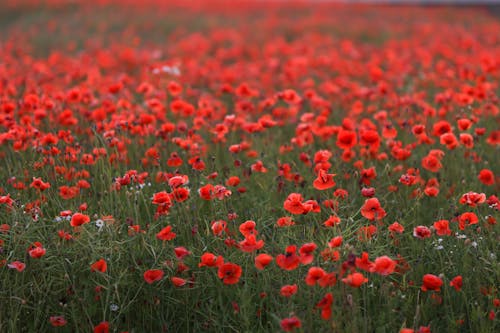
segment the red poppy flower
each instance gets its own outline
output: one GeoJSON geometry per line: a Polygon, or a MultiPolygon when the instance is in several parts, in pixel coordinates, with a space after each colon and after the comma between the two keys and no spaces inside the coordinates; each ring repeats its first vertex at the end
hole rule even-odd
{"type": "Polygon", "coordinates": [[[94,327],[94,333],[109,333],[109,323],[105,321],[98,324],[98,325],[94,327]]]}
{"type": "Polygon", "coordinates": [[[175,238],[177,234],[171,231],[172,227],[170,226],[165,226],[161,231],[156,234],[156,238],[163,241],[169,241],[175,238]]]}
{"type": "Polygon", "coordinates": [[[421,239],[428,238],[431,236],[431,231],[428,227],[424,226],[419,226],[415,227],[413,232],[413,236],[421,239]]]}
{"type": "Polygon", "coordinates": [[[240,233],[244,236],[255,235],[258,233],[256,229],[256,224],[254,221],[250,220],[249,220],[245,222],[241,224],[240,223],[239,229],[240,233]]]}
{"type": "Polygon", "coordinates": [[[314,243],[307,243],[303,245],[302,245],[299,251],[300,257],[299,255],[300,262],[304,265],[310,264],[313,261],[314,257],[312,253],[317,249],[317,245],[314,243]]]}
{"type": "Polygon", "coordinates": [[[384,216],[385,218],[386,214],[385,210],[381,207],[379,200],[376,198],[369,198],[371,199],[367,199],[361,209],[361,214],[366,218],[371,221],[376,220],[381,220],[384,216]]]}
{"type": "Polygon", "coordinates": [[[27,265],[19,261],[15,261],[10,263],[7,266],[8,268],[15,269],[19,272],[25,271],[24,270],[26,266],[27,265]]]}
{"type": "Polygon", "coordinates": [[[263,253],[258,255],[257,255],[255,259],[255,265],[257,269],[262,270],[272,262],[273,258],[272,256],[268,254],[263,253]]]}
{"type": "Polygon", "coordinates": [[[441,285],[442,287],[443,281],[438,276],[431,274],[427,274],[423,276],[423,283],[421,287],[422,292],[423,291],[440,291],[441,285]]]}
{"type": "Polygon", "coordinates": [[[292,214],[302,214],[306,212],[306,209],[303,204],[303,198],[301,194],[297,193],[291,193],[287,198],[284,203],[284,209],[291,213],[292,214]]]}
{"type": "Polygon", "coordinates": [[[465,212],[458,217],[459,227],[460,230],[464,230],[466,226],[477,224],[479,220],[476,214],[472,212],[465,212]]]}
{"type": "Polygon", "coordinates": [[[30,187],[37,189],[40,191],[43,191],[51,187],[50,183],[46,182],[43,182],[41,178],[33,178],[33,180],[31,184],[30,183],[30,187]]]}
{"type": "Polygon", "coordinates": [[[286,332],[290,332],[297,328],[299,328],[302,326],[299,318],[295,316],[292,317],[283,319],[282,319],[280,323],[282,329],[286,332]]]}
{"type": "Polygon", "coordinates": [[[389,231],[393,232],[394,233],[398,233],[400,234],[404,232],[404,228],[400,223],[396,222],[395,222],[388,227],[389,231]]]}
{"type": "Polygon", "coordinates": [[[281,268],[285,270],[293,270],[297,268],[300,264],[300,259],[296,254],[296,247],[295,245],[291,245],[286,248],[285,254],[279,254],[276,258],[276,264],[281,268]]]}
{"type": "Polygon", "coordinates": [[[165,191],[163,191],[161,192],[155,193],[153,196],[152,203],[156,205],[162,205],[171,206],[171,204],[172,204],[170,195],[165,191]]]}
{"type": "Polygon", "coordinates": [[[262,240],[258,240],[257,242],[256,236],[252,234],[249,235],[244,238],[239,244],[240,249],[245,252],[252,252],[262,248],[264,245],[264,241],[262,240]]]}
{"type": "Polygon", "coordinates": [[[343,241],[343,237],[341,236],[335,236],[337,237],[333,237],[328,243],[328,245],[331,249],[332,248],[340,247],[342,245],[343,241]]]}
{"type": "Polygon", "coordinates": [[[223,283],[229,285],[238,283],[241,275],[242,273],[242,269],[239,265],[232,263],[228,262],[219,266],[218,273],[218,277],[223,280],[223,283]]]}
{"type": "Polygon", "coordinates": [[[148,270],[143,274],[144,280],[147,282],[145,283],[151,284],[162,279],[164,275],[164,273],[162,270],[158,269],[154,269],[150,270],[148,270]]]}
{"type": "Polygon", "coordinates": [[[276,223],[279,227],[290,226],[294,225],[295,223],[292,219],[291,217],[280,217],[277,221],[276,223]]]}
{"type": "Polygon", "coordinates": [[[177,259],[182,260],[187,256],[191,254],[191,252],[184,247],[180,246],[181,247],[175,247],[174,250],[175,255],[177,259]]]}
{"type": "Polygon", "coordinates": [[[434,222],[433,226],[436,231],[436,234],[440,236],[447,236],[451,235],[451,231],[449,228],[449,221],[447,220],[439,220],[435,222],[434,222]]]}
{"type": "Polygon", "coordinates": [[[393,273],[396,267],[397,261],[393,260],[387,256],[383,256],[376,258],[373,264],[370,269],[371,272],[375,272],[381,275],[385,276],[389,275],[393,273]]]}
{"type": "Polygon", "coordinates": [[[67,323],[66,318],[65,320],[64,316],[51,316],[49,319],[50,324],[55,327],[61,327],[66,325],[67,323]]]}
{"type": "Polygon", "coordinates": [[[202,255],[200,259],[200,264],[199,262],[198,267],[204,267],[202,266],[213,267],[218,267],[222,265],[224,260],[222,256],[217,256],[211,253],[207,252],[202,255]]]}
{"type": "Polygon", "coordinates": [[[333,301],[333,296],[331,293],[327,293],[316,305],[316,307],[321,309],[321,315],[322,319],[327,320],[331,318],[332,309],[331,309],[333,301]]]}
{"type": "Polygon", "coordinates": [[[324,223],[323,221],[323,225],[327,227],[332,227],[340,223],[341,221],[341,219],[337,216],[335,216],[331,215],[324,223]]]}
{"type": "Polygon", "coordinates": [[[456,291],[460,291],[462,287],[463,283],[463,281],[462,276],[459,275],[455,277],[450,281],[450,286],[454,287],[456,291]]]}
{"type": "Polygon", "coordinates": [[[213,221],[211,224],[211,229],[214,235],[217,236],[222,236],[223,233],[227,232],[227,222],[223,220],[219,220],[217,221],[213,221]]]}
{"type": "Polygon", "coordinates": [[[72,217],[70,223],[71,226],[76,227],[90,222],[90,217],[84,214],[79,213],[75,213],[72,217]]]}
{"type": "Polygon", "coordinates": [[[91,265],[91,272],[95,272],[98,271],[103,273],[106,272],[107,268],[107,262],[103,259],[101,259],[91,265]]]}
{"type": "Polygon", "coordinates": [[[331,174],[325,173],[327,172],[322,169],[320,169],[317,177],[313,182],[313,187],[318,190],[325,190],[334,187],[336,184],[333,178],[336,174],[331,174]]]}
{"type": "Polygon", "coordinates": [[[485,185],[494,185],[495,183],[495,176],[493,172],[491,170],[487,169],[483,169],[479,172],[478,179],[485,185]]]}
{"type": "Polygon", "coordinates": [[[182,278],[176,277],[172,277],[171,280],[174,286],[176,287],[180,287],[186,285],[188,281],[182,278]]]}
{"type": "Polygon", "coordinates": [[[37,258],[37,259],[42,257],[46,254],[46,250],[42,245],[40,242],[35,242],[28,250],[29,255],[33,258],[37,258]]]}
{"type": "Polygon", "coordinates": [[[485,202],[486,200],[486,195],[483,193],[469,192],[464,194],[463,194],[461,198],[459,199],[459,203],[464,204],[466,204],[471,207],[475,207],[485,202]]]}
{"type": "Polygon", "coordinates": [[[356,268],[364,270],[369,272],[371,271],[374,264],[374,263],[369,260],[369,256],[367,252],[363,252],[361,256],[362,257],[357,257],[355,260],[355,264],[356,268]]]}
{"type": "Polygon", "coordinates": [[[342,279],[342,282],[349,285],[349,286],[357,288],[361,286],[363,284],[367,282],[368,282],[368,278],[366,278],[360,273],[356,272],[351,274],[350,274],[345,278],[342,279]]]}
{"type": "Polygon", "coordinates": [[[286,285],[281,287],[280,291],[280,295],[286,297],[290,297],[297,293],[298,288],[296,284],[292,284],[294,285],[286,285]]]}
{"type": "Polygon", "coordinates": [[[311,267],[309,270],[305,279],[305,283],[310,286],[314,286],[317,282],[327,274],[321,267],[311,267]]]}
{"type": "Polygon", "coordinates": [[[356,145],[357,141],[356,133],[354,131],[344,130],[340,130],[338,134],[337,133],[337,138],[336,145],[340,148],[345,150],[353,147],[356,145]]]}

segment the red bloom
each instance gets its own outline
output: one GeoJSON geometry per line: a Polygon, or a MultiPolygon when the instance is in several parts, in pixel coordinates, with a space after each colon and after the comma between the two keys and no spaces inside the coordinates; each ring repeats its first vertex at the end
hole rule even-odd
{"type": "Polygon", "coordinates": [[[169,241],[175,238],[177,234],[171,231],[172,227],[170,226],[165,226],[161,231],[156,234],[156,238],[163,241],[169,241]]]}
{"type": "Polygon", "coordinates": [[[314,286],[317,282],[327,274],[322,268],[318,267],[311,267],[309,270],[305,279],[306,284],[310,286],[314,286]]]}
{"type": "Polygon", "coordinates": [[[313,182],[313,187],[318,190],[325,190],[334,187],[336,184],[333,178],[336,174],[331,174],[325,173],[327,172],[322,169],[320,169],[317,177],[313,182]]]}
{"type": "Polygon", "coordinates": [[[290,297],[296,293],[298,289],[297,285],[296,284],[292,285],[286,285],[280,288],[280,295],[286,297],[290,297]]]}
{"type": "Polygon", "coordinates": [[[158,269],[153,269],[151,270],[147,270],[143,275],[145,281],[149,284],[151,284],[162,279],[164,275],[164,273],[162,270],[158,269]]]}
{"type": "Polygon", "coordinates": [[[218,277],[223,280],[223,283],[229,285],[238,283],[241,275],[242,273],[242,269],[239,265],[232,263],[228,262],[219,266],[218,273],[218,277]]]}
{"type": "Polygon", "coordinates": [[[356,132],[347,130],[342,130],[338,132],[336,144],[339,148],[344,149],[349,149],[355,146],[357,142],[356,132]]]}
{"type": "Polygon", "coordinates": [[[184,247],[180,246],[181,247],[176,247],[174,248],[174,252],[176,256],[177,259],[182,260],[187,256],[191,254],[191,252],[184,247]]]}
{"type": "Polygon", "coordinates": [[[296,247],[295,245],[291,245],[286,248],[286,255],[280,254],[276,257],[276,264],[281,268],[285,270],[293,270],[297,268],[300,264],[300,259],[296,254],[296,247]]]}
{"type": "Polygon", "coordinates": [[[486,195],[483,193],[470,192],[463,194],[459,201],[460,204],[466,204],[471,207],[475,207],[480,204],[484,203],[486,200],[486,195]]]}
{"type": "Polygon", "coordinates": [[[440,291],[440,287],[442,286],[443,282],[439,277],[432,274],[427,274],[423,276],[423,283],[421,287],[422,292],[423,291],[440,291]]]}
{"type": "Polygon", "coordinates": [[[222,236],[223,233],[227,232],[227,222],[223,220],[216,220],[218,221],[213,221],[211,224],[211,229],[214,235],[217,236],[222,236]]]}
{"type": "Polygon", "coordinates": [[[41,181],[41,178],[33,178],[33,180],[31,184],[30,183],[30,187],[37,189],[40,191],[43,191],[51,187],[50,183],[41,181]]]}
{"type": "Polygon", "coordinates": [[[428,227],[424,226],[419,226],[415,227],[413,232],[413,236],[421,239],[428,238],[431,236],[431,231],[428,227]]]}
{"type": "Polygon", "coordinates": [[[343,237],[341,236],[337,236],[333,238],[328,242],[328,246],[331,248],[333,248],[340,247],[342,245],[343,241],[343,237]]]}
{"type": "Polygon", "coordinates": [[[45,255],[46,251],[46,250],[42,245],[40,242],[35,242],[28,250],[30,257],[35,258],[40,258],[45,255]]]}
{"type": "Polygon", "coordinates": [[[107,262],[103,259],[101,259],[91,265],[91,272],[95,272],[98,271],[103,273],[106,272],[107,268],[107,262]]]}
{"type": "Polygon", "coordinates": [[[202,266],[213,267],[218,267],[222,265],[224,260],[222,256],[217,256],[211,253],[207,252],[202,255],[200,259],[200,264],[199,262],[198,267],[204,267],[202,266]]]}
{"type": "Polygon", "coordinates": [[[472,212],[467,212],[462,214],[458,217],[459,227],[460,230],[464,230],[466,226],[477,224],[479,220],[476,214],[472,212]]]}
{"type": "Polygon", "coordinates": [[[303,198],[301,194],[297,193],[291,193],[287,198],[284,203],[284,209],[293,214],[302,214],[306,212],[306,209],[303,204],[303,198]]]}
{"type": "Polygon", "coordinates": [[[463,283],[463,281],[462,276],[458,275],[451,280],[449,285],[455,288],[456,291],[460,291],[462,287],[463,283]]]}
{"type": "Polygon", "coordinates": [[[398,233],[400,234],[404,232],[404,228],[400,223],[396,222],[395,222],[388,227],[389,231],[393,232],[394,233],[398,233]]]}
{"type": "Polygon", "coordinates": [[[381,207],[379,200],[376,198],[369,198],[371,199],[367,199],[361,209],[361,214],[366,218],[371,221],[376,220],[381,220],[384,216],[385,218],[386,214],[385,210],[381,207]]]}
{"type": "Polygon", "coordinates": [[[171,198],[169,194],[165,191],[163,191],[161,192],[155,193],[153,196],[152,203],[156,205],[160,205],[171,206],[172,204],[171,198]]]}
{"type": "Polygon", "coordinates": [[[24,270],[26,266],[27,265],[19,261],[15,261],[10,263],[7,266],[12,269],[16,269],[19,272],[25,271],[24,270]]]}
{"type": "Polygon", "coordinates": [[[182,278],[176,277],[172,277],[171,280],[174,286],[179,287],[186,285],[187,282],[188,281],[182,278]]]}
{"type": "Polygon", "coordinates": [[[250,220],[249,220],[243,223],[239,226],[239,230],[242,235],[246,237],[250,235],[257,235],[256,224],[254,221],[250,220]]]}
{"type": "Polygon", "coordinates": [[[52,316],[49,318],[49,322],[50,322],[52,326],[57,327],[61,327],[66,325],[67,323],[66,318],[65,320],[64,316],[52,316]]]}
{"type": "Polygon", "coordinates": [[[245,252],[252,252],[257,250],[263,247],[264,245],[264,241],[262,240],[258,240],[257,242],[255,235],[251,234],[247,236],[246,236],[244,240],[243,240],[239,243],[240,247],[241,250],[245,252]]]}
{"type": "Polygon", "coordinates": [[[277,221],[276,223],[279,227],[290,226],[294,225],[295,223],[292,219],[291,217],[280,217],[277,221]]]}
{"type": "Polygon", "coordinates": [[[263,253],[258,255],[257,255],[255,259],[255,265],[257,269],[262,270],[272,262],[273,258],[272,256],[268,254],[263,253]]]}
{"type": "Polygon", "coordinates": [[[449,221],[447,220],[439,220],[435,222],[434,223],[433,225],[437,235],[442,236],[447,235],[447,236],[451,235],[451,231],[449,228],[449,221]]]}
{"type": "Polygon", "coordinates": [[[479,172],[478,179],[485,185],[494,185],[495,183],[495,176],[493,172],[491,170],[487,169],[483,169],[479,172]]]}
{"type": "Polygon", "coordinates": [[[300,328],[301,327],[301,323],[300,319],[295,316],[292,317],[283,319],[280,324],[282,329],[286,332],[290,332],[296,328],[300,328]]]}
{"type": "Polygon", "coordinates": [[[356,272],[351,274],[350,274],[345,278],[342,279],[342,282],[356,288],[360,287],[363,284],[369,281],[368,280],[368,279],[363,276],[363,274],[356,272]]]}
{"type": "Polygon", "coordinates": [[[332,215],[322,224],[327,227],[332,227],[340,223],[341,221],[341,220],[338,216],[334,216],[332,215]]]}
{"type": "Polygon", "coordinates": [[[94,327],[94,333],[109,333],[109,323],[105,321],[98,324],[98,325],[94,327]]]}
{"type": "Polygon", "coordinates": [[[315,243],[307,243],[303,245],[302,245],[300,249],[299,250],[300,257],[299,258],[301,263],[304,265],[310,264],[313,261],[314,257],[312,253],[316,250],[317,246],[315,243]]]}
{"type": "Polygon", "coordinates": [[[208,201],[208,200],[212,200],[215,196],[215,189],[213,185],[212,184],[208,184],[204,186],[200,188],[199,188],[198,192],[201,198],[208,201]]]}
{"type": "Polygon", "coordinates": [[[84,214],[79,213],[75,213],[72,217],[70,223],[71,226],[76,227],[90,222],[90,217],[84,214]]]}
{"type": "Polygon", "coordinates": [[[389,275],[393,273],[396,267],[397,261],[393,260],[387,256],[382,256],[375,259],[374,264],[371,268],[370,270],[371,272],[375,272],[381,275],[385,276],[389,275]]]}
{"type": "Polygon", "coordinates": [[[332,312],[331,308],[333,301],[333,296],[331,293],[327,293],[316,305],[316,307],[321,309],[321,315],[322,319],[327,320],[331,319],[331,312],[332,312]]]}
{"type": "Polygon", "coordinates": [[[364,270],[369,272],[371,271],[374,264],[374,263],[369,260],[369,256],[367,252],[363,252],[361,256],[361,258],[356,258],[355,260],[355,264],[356,268],[364,270]]]}

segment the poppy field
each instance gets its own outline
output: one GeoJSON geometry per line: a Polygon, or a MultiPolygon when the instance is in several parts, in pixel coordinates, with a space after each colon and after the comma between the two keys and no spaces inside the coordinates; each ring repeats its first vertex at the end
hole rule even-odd
{"type": "Polygon", "coordinates": [[[487,8],[380,6],[275,1],[104,1],[20,0],[0,2],[0,332],[500,332],[499,198],[500,180],[500,18],[487,8]]]}

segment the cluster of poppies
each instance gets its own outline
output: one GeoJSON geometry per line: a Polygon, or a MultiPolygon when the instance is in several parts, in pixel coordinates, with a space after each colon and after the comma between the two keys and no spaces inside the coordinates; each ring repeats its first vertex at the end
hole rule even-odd
{"type": "Polygon", "coordinates": [[[89,324],[95,332],[159,330],[245,330],[324,331],[331,327],[344,331],[376,330],[383,320],[387,331],[438,332],[450,327],[487,330],[498,326],[499,289],[497,251],[500,177],[499,146],[500,23],[481,10],[403,8],[248,1],[228,6],[222,1],[145,1],[87,1],[8,2],[4,10],[46,10],[50,22],[8,23],[0,41],[0,154],[3,165],[0,171],[0,299],[23,300],[0,308],[0,318],[23,316],[47,301],[42,314],[46,323],[11,323],[45,331],[48,325],[76,331],[89,324]],[[44,36],[40,24],[66,43],[39,48],[44,36]],[[72,19],[82,24],[83,31],[67,36],[72,19]],[[54,288],[57,300],[43,293],[54,288]],[[28,275],[44,276],[33,283],[28,275]],[[148,320],[152,313],[163,319],[148,320]]]}

